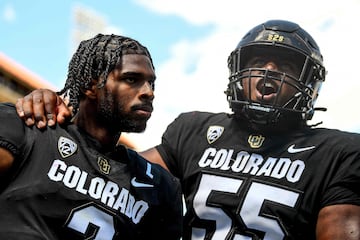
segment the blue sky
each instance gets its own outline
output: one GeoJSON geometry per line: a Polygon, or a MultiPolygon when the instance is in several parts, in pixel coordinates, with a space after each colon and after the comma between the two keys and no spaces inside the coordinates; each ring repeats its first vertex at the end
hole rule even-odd
{"type": "Polygon", "coordinates": [[[73,13],[74,7],[79,6],[91,11],[96,11],[96,14],[104,18],[108,25],[119,33],[139,40],[148,47],[152,54],[156,65],[169,58],[169,53],[166,49],[175,41],[185,36],[189,39],[204,35],[211,30],[211,26],[197,26],[191,25],[178,16],[153,14],[150,10],[140,6],[135,2],[126,0],[118,1],[49,1],[45,0],[31,1],[11,0],[13,1],[2,1],[0,7],[2,14],[0,25],[3,37],[0,38],[0,50],[7,55],[60,88],[63,84],[63,79],[66,74],[68,61],[71,57],[72,35],[72,30],[75,26],[73,13]]]}
{"type": "Polygon", "coordinates": [[[155,110],[144,133],[128,135],[138,144],[139,150],[149,147],[160,142],[161,135],[168,124],[181,112],[194,110],[230,112],[223,92],[226,88],[228,73],[226,63],[227,57],[244,34],[253,27],[269,19],[284,19],[297,22],[311,34],[320,46],[328,73],[326,81],[323,86],[316,106],[329,108],[326,113],[316,113],[313,122],[324,121],[323,127],[327,127],[360,132],[360,111],[356,110],[357,96],[360,91],[360,82],[356,73],[358,66],[360,51],[358,24],[360,20],[360,0],[345,0],[341,1],[313,0],[292,1],[284,0],[271,1],[263,0],[251,1],[229,0],[216,1],[202,0],[114,0],[100,1],[90,0],[73,1],[65,0],[59,1],[37,0],[32,1],[14,0],[1,0],[0,5],[0,51],[59,88],[63,85],[73,48],[74,18],[72,14],[76,6],[81,6],[97,16],[101,16],[106,24],[103,32],[121,34],[135,38],[147,46],[152,54],[157,73],[155,110]]]}

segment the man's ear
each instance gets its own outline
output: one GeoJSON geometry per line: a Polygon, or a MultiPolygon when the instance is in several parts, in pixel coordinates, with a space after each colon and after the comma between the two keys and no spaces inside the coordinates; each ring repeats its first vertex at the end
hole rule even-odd
{"type": "Polygon", "coordinates": [[[93,80],[92,81],[91,85],[92,84],[90,89],[87,89],[83,91],[84,95],[89,98],[92,99],[96,99],[97,97],[97,92],[99,89],[97,86],[97,81],[93,80]]]}

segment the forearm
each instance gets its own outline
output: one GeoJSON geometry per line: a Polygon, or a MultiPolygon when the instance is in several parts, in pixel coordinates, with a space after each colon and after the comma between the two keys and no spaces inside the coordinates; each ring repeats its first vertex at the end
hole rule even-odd
{"type": "Polygon", "coordinates": [[[360,240],[360,206],[353,205],[347,204],[340,204],[338,205],[328,206],[322,209],[319,214],[317,228],[316,232],[317,240],[360,240]]]}
{"type": "Polygon", "coordinates": [[[5,148],[1,148],[0,146],[0,176],[7,172],[9,170],[13,163],[14,159],[13,155],[7,150],[5,148]]]}

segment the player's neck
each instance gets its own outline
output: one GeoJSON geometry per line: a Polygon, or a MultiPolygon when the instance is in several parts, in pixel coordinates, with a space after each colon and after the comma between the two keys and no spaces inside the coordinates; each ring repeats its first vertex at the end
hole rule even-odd
{"type": "Polygon", "coordinates": [[[93,116],[93,112],[90,113],[84,109],[80,108],[74,120],[74,123],[89,135],[98,141],[103,147],[107,148],[111,148],[115,147],[118,140],[118,136],[120,136],[120,133],[113,131],[112,131],[106,126],[99,124],[99,121],[97,121],[97,117],[93,116]]]}
{"type": "Polygon", "coordinates": [[[301,122],[283,121],[281,121],[273,123],[263,124],[255,122],[249,121],[249,120],[245,118],[238,119],[239,122],[240,120],[240,124],[245,127],[249,131],[253,131],[265,134],[275,134],[277,135],[286,134],[290,132],[295,131],[302,128],[306,126],[307,125],[301,122]]]}

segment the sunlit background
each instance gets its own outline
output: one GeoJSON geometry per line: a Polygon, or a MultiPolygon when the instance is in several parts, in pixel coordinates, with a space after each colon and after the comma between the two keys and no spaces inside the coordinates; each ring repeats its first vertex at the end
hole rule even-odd
{"type": "Polygon", "coordinates": [[[159,143],[163,132],[168,124],[181,112],[193,110],[214,111],[230,111],[224,93],[227,83],[227,57],[244,34],[253,27],[269,19],[284,19],[297,22],[313,36],[320,47],[328,73],[317,103],[317,107],[328,107],[328,112],[316,112],[313,122],[323,121],[322,126],[350,131],[360,132],[360,112],[358,108],[360,89],[360,78],[357,71],[360,67],[360,35],[359,31],[360,17],[360,0],[345,0],[341,1],[313,0],[292,1],[286,0],[270,1],[260,0],[254,1],[232,0],[213,1],[205,0],[143,0],[71,1],[67,0],[57,1],[40,0],[34,1],[10,0],[1,0],[0,5],[0,51],[49,82],[58,90],[64,85],[68,63],[75,48],[81,39],[89,38],[98,32],[120,34],[135,38],[148,47],[153,57],[157,72],[155,110],[146,130],[143,134],[130,134],[129,137],[135,141],[139,151],[159,143]]]}

